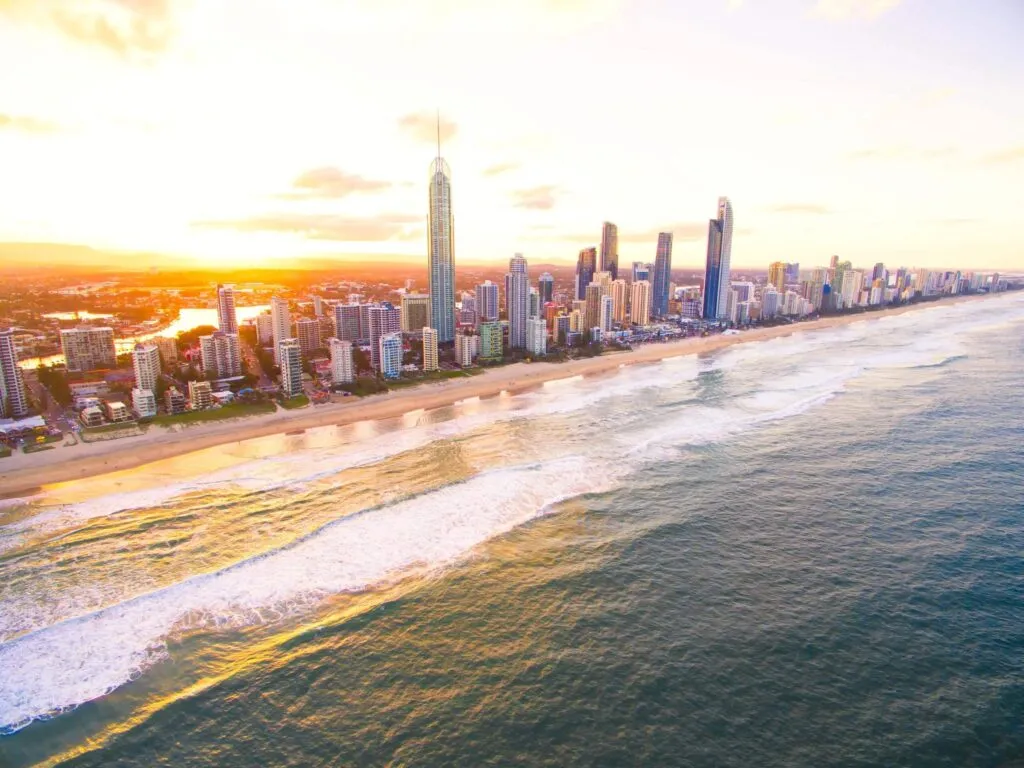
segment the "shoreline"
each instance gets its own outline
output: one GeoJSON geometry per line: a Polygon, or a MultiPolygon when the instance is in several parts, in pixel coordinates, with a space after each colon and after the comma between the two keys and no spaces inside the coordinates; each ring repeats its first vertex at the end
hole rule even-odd
{"type": "Polygon", "coordinates": [[[27,455],[20,452],[0,460],[0,499],[38,494],[46,486],[134,468],[197,451],[273,435],[292,434],[311,428],[397,418],[410,411],[439,409],[468,399],[520,394],[551,381],[610,373],[624,366],[658,362],[667,358],[710,353],[738,344],[775,339],[799,332],[831,328],[903,313],[1005,295],[1001,293],[968,296],[847,315],[739,332],[648,344],[631,350],[562,363],[522,362],[491,369],[471,378],[448,380],[353,400],[287,411],[280,409],[271,415],[184,426],[177,429],[150,428],[144,435],[86,444],[27,455]]]}

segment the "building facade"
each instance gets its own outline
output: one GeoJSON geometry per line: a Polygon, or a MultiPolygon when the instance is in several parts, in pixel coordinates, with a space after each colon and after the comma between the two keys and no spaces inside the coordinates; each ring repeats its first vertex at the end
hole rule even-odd
{"type": "Polygon", "coordinates": [[[704,316],[705,320],[728,319],[728,301],[731,288],[730,280],[731,246],[733,227],[733,214],[731,204],[727,197],[719,197],[717,218],[709,221],[709,227],[704,292],[704,316]]]}
{"type": "Polygon", "coordinates": [[[283,340],[292,338],[291,327],[291,318],[287,300],[277,297],[273,297],[271,301],[272,331],[272,340],[274,348],[274,356],[275,360],[280,366],[280,358],[278,350],[278,346],[283,340]]]}
{"type": "Polygon", "coordinates": [[[203,370],[219,378],[233,377],[241,375],[241,357],[239,339],[238,334],[218,332],[199,338],[203,370]]]}
{"type": "Polygon", "coordinates": [[[355,382],[355,377],[353,354],[353,345],[351,341],[331,338],[329,342],[332,382],[337,385],[355,382]]]}
{"type": "Polygon", "coordinates": [[[651,303],[652,287],[650,282],[646,280],[640,280],[633,283],[631,289],[630,314],[630,323],[635,326],[645,326],[650,324],[651,314],[651,303]]]}
{"type": "Polygon", "coordinates": [[[507,302],[509,327],[509,344],[510,348],[526,349],[526,323],[530,315],[530,289],[527,271],[527,263],[523,255],[517,253],[511,258],[509,266],[509,272],[506,277],[506,284],[508,288],[507,302]]]}
{"type": "Polygon", "coordinates": [[[651,308],[651,315],[658,317],[663,317],[668,314],[668,307],[670,288],[673,233],[659,233],[653,272],[651,308]]]}
{"type": "Polygon", "coordinates": [[[302,360],[300,343],[295,337],[278,341],[281,388],[286,397],[293,397],[302,393],[302,360]]]}
{"type": "Polygon", "coordinates": [[[376,371],[381,371],[380,348],[380,341],[383,336],[401,332],[401,323],[400,310],[388,302],[382,302],[378,305],[371,306],[369,312],[369,335],[371,350],[371,366],[376,371]]]}
{"type": "Polygon", "coordinates": [[[226,286],[218,283],[217,290],[218,330],[224,333],[238,333],[238,329],[237,316],[233,286],[226,286]]]}
{"type": "Polygon", "coordinates": [[[386,378],[397,378],[401,376],[402,362],[402,338],[400,332],[386,333],[380,337],[379,346],[380,372],[386,378]]]}
{"type": "Polygon", "coordinates": [[[18,352],[15,342],[13,329],[9,328],[0,332],[0,416],[5,416],[16,419],[24,418],[30,415],[30,410],[27,390],[19,364],[18,352]]]}
{"type": "Polygon", "coordinates": [[[81,326],[74,329],[61,330],[61,344],[68,372],[81,372],[90,370],[115,368],[117,355],[114,340],[113,329],[108,327],[97,327],[81,326]]]}
{"type": "Polygon", "coordinates": [[[360,304],[339,304],[334,307],[336,337],[342,341],[357,342],[363,339],[361,335],[360,304]]]}
{"type": "Polygon", "coordinates": [[[597,248],[586,248],[579,252],[575,276],[575,287],[574,298],[578,300],[585,300],[586,289],[592,281],[597,271],[597,248]]]}
{"type": "Polygon", "coordinates": [[[132,360],[135,379],[135,385],[138,389],[154,391],[161,374],[160,349],[154,344],[141,344],[136,344],[132,352],[132,360]]]}
{"type": "Polygon", "coordinates": [[[421,294],[404,294],[401,299],[401,331],[405,333],[419,333],[424,327],[429,325],[430,307],[430,296],[421,294]]]}
{"type": "Polygon", "coordinates": [[[531,318],[527,321],[527,341],[526,348],[529,353],[534,356],[543,356],[547,354],[547,324],[544,319],[537,317],[531,318]]]}
{"type": "Polygon", "coordinates": [[[296,338],[298,339],[302,353],[307,356],[316,350],[322,347],[320,331],[320,321],[316,318],[303,317],[298,319],[295,324],[296,328],[296,338]]]}
{"type": "Polygon", "coordinates": [[[424,372],[431,371],[435,371],[439,369],[439,361],[437,336],[437,332],[428,326],[422,328],[422,364],[424,372]]]}
{"type": "Polygon", "coordinates": [[[439,343],[453,342],[455,334],[455,279],[451,175],[450,168],[440,155],[440,146],[438,154],[431,167],[429,189],[428,254],[428,290],[430,297],[430,312],[429,325],[437,331],[439,343]]]}
{"type": "Polygon", "coordinates": [[[480,324],[478,356],[481,360],[495,361],[503,359],[503,333],[501,323],[494,321],[480,324]]]}
{"type": "Polygon", "coordinates": [[[600,244],[600,256],[599,271],[608,272],[613,280],[617,279],[618,261],[618,230],[616,225],[610,222],[604,222],[602,226],[602,232],[600,244]]]}

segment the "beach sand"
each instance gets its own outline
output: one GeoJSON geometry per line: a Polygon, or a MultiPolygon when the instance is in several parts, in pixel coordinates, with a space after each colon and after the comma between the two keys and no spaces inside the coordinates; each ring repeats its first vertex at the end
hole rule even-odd
{"type": "Polygon", "coordinates": [[[720,334],[645,345],[628,352],[613,353],[562,363],[521,363],[490,369],[478,376],[432,383],[379,395],[293,410],[278,409],[275,414],[164,429],[152,426],[144,435],[73,446],[60,446],[53,450],[29,454],[18,453],[0,460],[0,498],[32,494],[49,485],[137,467],[195,451],[250,439],[334,424],[345,425],[361,421],[393,418],[418,409],[428,410],[448,406],[462,400],[523,392],[549,381],[579,376],[593,376],[618,370],[621,366],[654,362],[671,357],[707,353],[741,343],[764,341],[800,332],[834,327],[958,302],[985,299],[986,295],[972,296],[815,320],[724,335],[720,334]]]}

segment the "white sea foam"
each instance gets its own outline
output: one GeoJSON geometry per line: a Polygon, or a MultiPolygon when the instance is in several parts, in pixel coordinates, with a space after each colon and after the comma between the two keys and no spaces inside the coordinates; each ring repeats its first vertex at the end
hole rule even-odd
{"type": "Polygon", "coordinates": [[[360,590],[420,569],[435,569],[455,561],[486,540],[526,522],[558,502],[584,493],[608,489],[616,480],[611,467],[599,473],[582,457],[568,457],[548,463],[495,470],[416,498],[341,519],[290,546],[253,559],[214,574],[194,577],[169,588],[146,594],[86,616],[58,623],[0,646],[0,728],[13,731],[29,722],[101,696],[121,685],[166,655],[165,641],[181,628],[235,626],[264,621],[307,605],[329,594],[360,590]]]}

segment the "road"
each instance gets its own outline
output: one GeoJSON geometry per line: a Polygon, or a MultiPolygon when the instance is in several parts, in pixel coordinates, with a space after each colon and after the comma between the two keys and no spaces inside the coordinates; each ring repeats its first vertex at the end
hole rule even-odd
{"type": "Polygon", "coordinates": [[[71,420],[63,408],[42,384],[39,380],[36,371],[32,369],[23,369],[23,377],[26,385],[29,389],[36,403],[47,402],[47,407],[43,410],[42,414],[48,425],[58,427],[63,432],[71,431],[71,420]]]}

